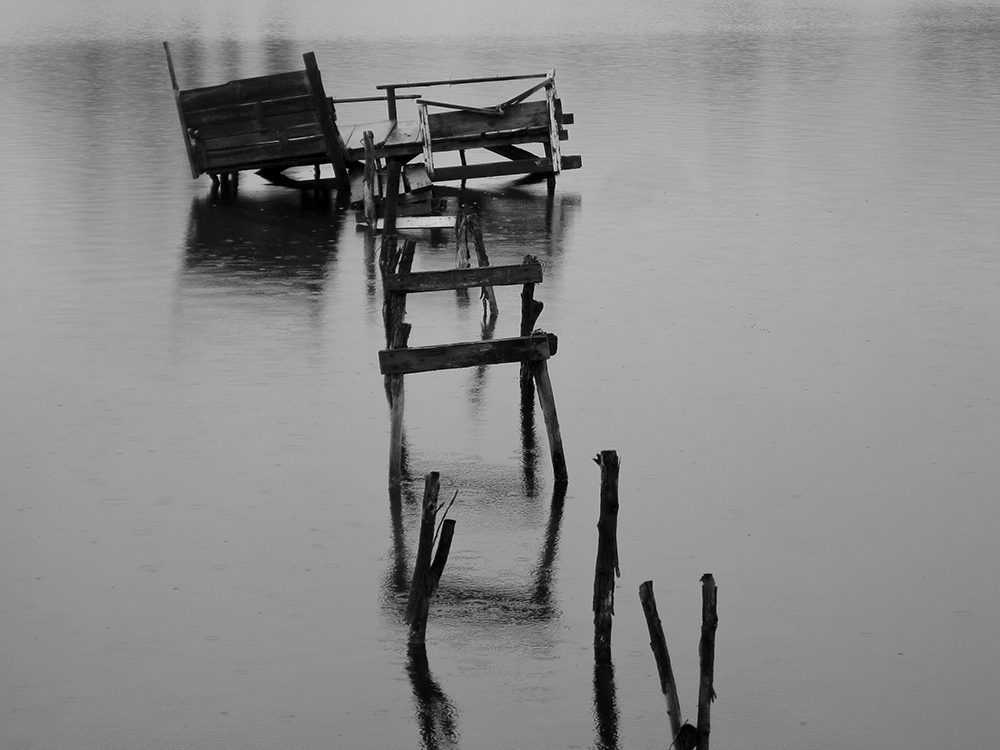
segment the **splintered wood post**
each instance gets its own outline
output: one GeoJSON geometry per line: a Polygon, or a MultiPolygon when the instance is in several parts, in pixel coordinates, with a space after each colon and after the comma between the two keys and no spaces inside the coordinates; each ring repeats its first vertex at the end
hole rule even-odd
{"type": "Polygon", "coordinates": [[[596,564],[593,605],[595,632],[594,649],[610,649],[614,608],[614,597],[615,577],[620,575],[617,542],[617,519],[619,507],[618,484],[620,462],[615,450],[604,450],[594,460],[601,467],[600,516],[598,524],[598,550],[596,564]]]}
{"type": "MultiPolygon", "coordinates": [[[[521,307],[520,336],[524,337],[530,335],[543,308],[543,303],[534,299],[535,283],[527,283],[523,285],[521,296],[521,307]]],[[[520,377],[522,384],[530,382],[530,370],[529,363],[522,361],[520,373],[520,377]]],[[[526,265],[538,262],[537,257],[530,255],[526,255],[522,263],[526,265]]]]}
{"type": "Polygon", "coordinates": [[[374,137],[372,131],[365,131],[363,135],[364,154],[365,159],[363,185],[364,211],[367,224],[371,231],[375,230],[377,223],[377,212],[375,200],[376,188],[376,172],[374,152],[374,137]]]}
{"type": "Polygon", "coordinates": [[[417,553],[405,619],[410,626],[409,639],[411,644],[424,643],[430,601],[436,590],[447,561],[454,532],[455,521],[447,520],[443,522],[437,553],[432,561],[436,515],[438,510],[439,472],[431,472],[425,476],[425,487],[417,553]]]}
{"type": "MultiPolygon", "coordinates": [[[[403,451],[404,378],[402,374],[387,375],[390,405],[390,444],[389,467],[389,481],[390,487],[399,487],[402,481],[403,451]]],[[[397,322],[393,331],[393,339],[391,343],[393,349],[406,348],[411,327],[407,322],[397,322]]]]}
{"type": "Polygon", "coordinates": [[[716,630],[718,625],[717,602],[717,588],[712,574],[707,573],[702,576],[702,629],[699,647],[700,667],[700,681],[697,726],[698,750],[709,750],[710,726],[710,705],[716,696],[714,689],[714,659],[716,630]]]}
{"type": "Polygon", "coordinates": [[[389,159],[387,163],[387,174],[383,204],[384,223],[383,228],[383,256],[388,257],[394,257],[397,243],[396,228],[399,187],[402,164],[394,159],[389,159]]]}
{"type": "Polygon", "coordinates": [[[539,360],[531,363],[531,370],[535,384],[545,424],[549,444],[555,482],[568,482],[568,475],[553,391],[545,360],[539,360]]]}
{"type": "Polygon", "coordinates": [[[639,587],[639,596],[645,616],[650,637],[650,644],[656,663],[662,691],[666,699],[671,735],[676,740],[682,727],[682,716],[669,655],[654,597],[652,581],[646,581],[639,587]]]}

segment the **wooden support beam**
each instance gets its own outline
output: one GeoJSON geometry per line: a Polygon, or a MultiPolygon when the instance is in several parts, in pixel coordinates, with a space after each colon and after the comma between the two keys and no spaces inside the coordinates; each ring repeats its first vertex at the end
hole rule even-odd
{"type": "MultiPolygon", "coordinates": [[[[657,667],[662,692],[665,697],[670,725],[671,736],[675,745],[680,734],[683,722],[676,684],[666,643],[653,592],[652,581],[646,581],[639,587],[639,597],[644,613],[650,637],[650,644],[657,667]]],[[[678,750],[689,750],[686,748],[678,748],[678,750]]]]}
{"type": "Polygon", "coordinates": [[[598,549],[595,573],[593,604],[595,633],[594,640],[595,649],[610,649],[614,608],[614,597],[615,577],[620,575],[617,540],[617,522],[619,506],[618,493],[618,483],[620,462],[615,450],[604,450],[594,459],[601,469],[600,502],[600,513],[598,525],[598,549]]]}
{"type": "Polygon", "coordinates": [[[554,479],[557,484],[568,482],[568,475],[558,419],[555,405],[554,394],[545,359],[534,362],[530,365],[546,429],[550,450],[554,479]]]}
{"type": "MultiPolygon", "coordinates": [[[[486,267],[418,272],[405,275],[391,275],[386,278],[386,287],[387,292],[408,293],[416,293],[442,291],[479,287],[484,285],[503,286],[542,283],[542,266],[536,262],[531,264],[486,267]]],[[[521,335],[528,335],[530,330],[526,333],[522,330],[521,335]]]]}
{"type": "Polygon", "coordinates": [[[436,182],[461,180],[490,177],[552,172],[552,160],[544,158],[535,158],[501,162],[494,162],[479,164],[470,164],[466,166],[436,167],[431,178],[436,182]]]}
{"type": "Polygon", "coordinates": [[[700,680],[697,725],[698,750],[709,750],[710,726],[710,705],[716,696],[714,689],[714,666],[715,636],[718,623],[717,604],[717,588],[712,574],[705,573],[702,577],[702,631],[699,646],[700,668],[700,680]]]}
{"type": "Polygon", "coordinates": [[[363,134],[364,156],[365,154],[364,166],[363,187],[364,215],[369,228],[374,229],[377,220],[376,199],[377,188],[376,183],[377,178],[374,151],[374,139],[372,131],[366,130],[363,134]]]}
{"type": "Polygon", "coordinates": [[[423,372],[517,362],[524,360],[542,361],[554,355],[557,348],[557,338],[554,334],[539,332],[530,336],[432,346],[381,350],[378,355],[382,375],[400,375],[423,372]]]}

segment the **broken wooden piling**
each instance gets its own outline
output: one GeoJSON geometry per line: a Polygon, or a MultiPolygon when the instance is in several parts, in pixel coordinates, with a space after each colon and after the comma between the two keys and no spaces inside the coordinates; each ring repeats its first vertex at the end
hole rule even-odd
{"type": "Polygon", "coordinates": [[[639,587],[639,596],[645,616],[650,637],[650,645],[654,655],[662,691],[666,700],[671,735],[675,743],[681,731],[682,723],[682,715],[669,655],[653,592],[653,581],[646,581],[639,587]]]}
{"type": "Polygon", "coordinates": [[[405,620],[410,625],[409,640],[411,644],[424,643],[430,600],[436,591],[448,557],[456,523],[448,518],[442,522],[436,555],[431,559],[435,538],[435,524],[438,510],[439,472],[431,472],[425,476],[425,487],[417,553],[410,590],[405,620]]]}
{"type": "Polygon", "coordinates": [[[710,705],[716,696],[714,689],[714,665],[715,635],[718,624],[717,603],[717,588],[712,574],[707,573],[702,576],[702,622],[701,639],[699,644],[700,680],[697,724],[698,750],[709,750],[710,724],[710,705]]]}
{"type": "Polygon", "coordinates": [[[611,646],[612,620],[614,612],[614,596],[615,578],[620,575],[617,542],[617,519],[619,507],[618,484],[620,462],[615,450],[604,450],[594,459],[601,469],[600,502],[600,515],[598,525],[598,550],[596,564],[593,603],[595,634],[594,638],[595,654],[600,650],[609,651],[611,646]]]}

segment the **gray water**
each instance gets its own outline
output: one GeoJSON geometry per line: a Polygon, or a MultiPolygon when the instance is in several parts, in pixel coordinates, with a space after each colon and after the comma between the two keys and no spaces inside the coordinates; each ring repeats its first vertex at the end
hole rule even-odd
{"type": "MultiPolygon", "coordinates": [[[[152,2],[13,0],[0,27],[0,99],[3,103],[0,200],[0,747],[16,750],[115,748],[664,748],[669,729],[636,589],[653,579],[686,717],[695,720],[701,574],[711,571],[720,585],[713,748],[990,748],[998,742],[1000,413],[996,384],[1000,335],[1000,11],[995,4],[925,0],[551,3],[152,2]],[[189,178],[160,41],[170,40],[183,88],[300,67],[302,53],[313,49],[333,96],[371,95],[379,82],[557,70],[559,93],[577,120],[564,147],[585,165],[560,177],[555,195],[500,179],[473,184],[492,264],[538,255],[545,265],[540,325],[560,337],[550,368],[569,462],[569,492],[555,498],[541,417],[523,434],[515,366],[407,377],[408,483],[399,502],[386,491],[389,416],[376,356],[384,341],[375,253],[348,213],[246,177],[236,200],[212,200],[207,181],[189,178]],[[423,473],[439,470],[458,530],[428,631],[426,671],[408,665],[400,606],[414,544],[423,473]],[[594,673],[590,614],[600,474],[591,457],[614,448],[622,461],[613,675],[594,673]]],[[[482,337],[479,301],[440,293],[411,298],[412,346],[482,337]]],[[[417,269],[452,266],[454,237],[418,232],[417,269]]],[[[498,337],[517,333],[517,290],[499,291],[498,337]]],[[[342,124],[379,117],[378,108],[340,106],[342,124]]]]}

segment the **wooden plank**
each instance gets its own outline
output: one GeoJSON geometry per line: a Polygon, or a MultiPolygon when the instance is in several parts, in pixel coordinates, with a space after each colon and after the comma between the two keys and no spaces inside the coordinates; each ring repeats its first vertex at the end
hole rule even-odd
{"type": "Polygon", "coordinates": [[[219,107],[273,99],[278,99],[311,94],[306,70],[234,80],[220,85],[184,90],[180,92],[182,104],[186,112],[191,112],[219,107]]]}
{"type": "Polygon", "coordinates": [[[316,122],[311,124],[287,129],[269,129],[262,132],[253,132],[221,138],[203,139],[199,131],[197,140],[204,144],[205,151],[209,153],[216,151],[278,142],[324,135],[316,122]]]}
{"type": "Polygon", "coordinates": [[[562,170],[574,169],[578,169],[582,167],[582,157],[579,155],[564,155],[561,160],[562,170]]]}
{"type": "Polygon", "coordinates": [[[382,375],[396,375],[497,364],[520,362],[524,360],[537,361],[545,360],[554,355],[557,347],[556,335],[547,333],[532,336],[461,343],[446,345],[383,350],[378,353],[382,375]]]}
{"type": "MultiPolygon", "coordinates": [[[[455,225],[455,216],[397,216],[396,229],[453,229],[455,225]]],[[[383,231],[384,227],[384,218],[378,218],[376,226],[376,231],[383,231]]]]}
{"type": "Polygon", "coordinates": [[[310,96],[295,96],[282,99],[275,99],[259,102],[247,102],[239,104],[232,104],[186,113],[186,121],[189,128],[198,129],[204,127],[224,125],[234,123],[254,123],[259,116],[267,118],[279,117],[304,112],[316,113],[315,105],[310,96]]]}
{"type": "Polygon", "coordinates": [[[529,74],[456,79],[440,80],[406,83],[377,85],[376,90],[382,90],[408,88],[426,87],[444,85],[449,86],[478,83],[497,82],[538,78],[545,78],[548,74],[542,73],[540,74],[529,74]]]}
{"type": "Polygon", "coordinates": [[[319,124],[325,140],[328,158],[333,167],[336,177],[341,183],[346,185],[349,180],[348,171],[346,165],[346,148],[341,138],[336,125],[336,117],[334,107],[326,95],[321,76],[314,53],[310,51],[302,55],[306,70],[306,75],[309,85],[319,116],[319,124]]]}
{"type": "Polygon", "coordinates": [[[497,145],[495,146],[485,146],[486,150],[490,151],[510,160],[536,159],[541,157],[533,153],[512,145],[497,145]]]}
{"type": "Polygon", "coordinates": [[[552,173],[552,160],[541,158],[532,160],[521,160],[480,164],[470,164],[466,166],[440,167],[435,170],[434,178],[435,182],[448,181],[523,174],[552,173]]]}
{"type": "Polygon", "coordinates": [[[394,129],[395,125],[392,121],[384,120],[385,121],[368,122],[355,125],[346,142],[348,150],[361,150],[363,153],[363,133],[370,130],[373,134],[373,141],[376,148],[384,144],[394,129]]]}
{"type": "MultiPolygon", "coordinates": [[[[276,115],[269,115],[266,108],[262,108],[260,114],[263,119],[263,123],[249,117],[217,124],[208,124],[197,127],[194,134],[198,139],[207,140],[219,138],[226,138],[261,132],[267,130],[276,131],[281,130],[286,131],[310,125],[316,132],[320,132],[319,127],[318,116],[314,109],[307,109],[302,111],[276,115]]],[[[249,115],[249,111],[245,109],[245,113],[249,115]]]]}
{"type": "Polygon", "coordinates": [[[547,101],[518,103],[499,115],[488,115],[475,112],[458,111],[432,114],[428,116],[433,141],[444,140],[465,135],[478,135],[483,133],[544,127],[548,129],[549,119],[547,101]]]}
{"type": "Polygon", "coordinates": [[[550,137],[549,145],[546,149],[547,155],[551,158],[555,173],[561,172],[561,148],[560,144],[561,126],[561,106],[558,102],[554,82],[555,69],[550,71],[551,82],[546,88],[546,103],[548,108],[550,137]]]}
{"type": "Polygon", "coordinates": [[[388,292],[409,293],[418,293],[472,288],[484,286],[504,286],[541,283],[543,277],[542,266],[538,263],[528,264],[471,268],[420,272],[402,275],[391,275],[386,277],[385,287],[388,292]]]}
{"type": "Polygon", "coordinates": [[[413,193],[429,190],[432,186],[432,181],[429,176],[425,165],[417,163],[405,165],[403,171],[403,181],[408,192],[413,193]]]}
{"type": "Polygon", "coordinates": [[[213,171],[227,169],[245,169],[282,164],[289,166],[317,163],[326,163],[328,159],[325,141],[321,135],[280,142],[272,142],[204,153],[204,171],[213,171]]]}

